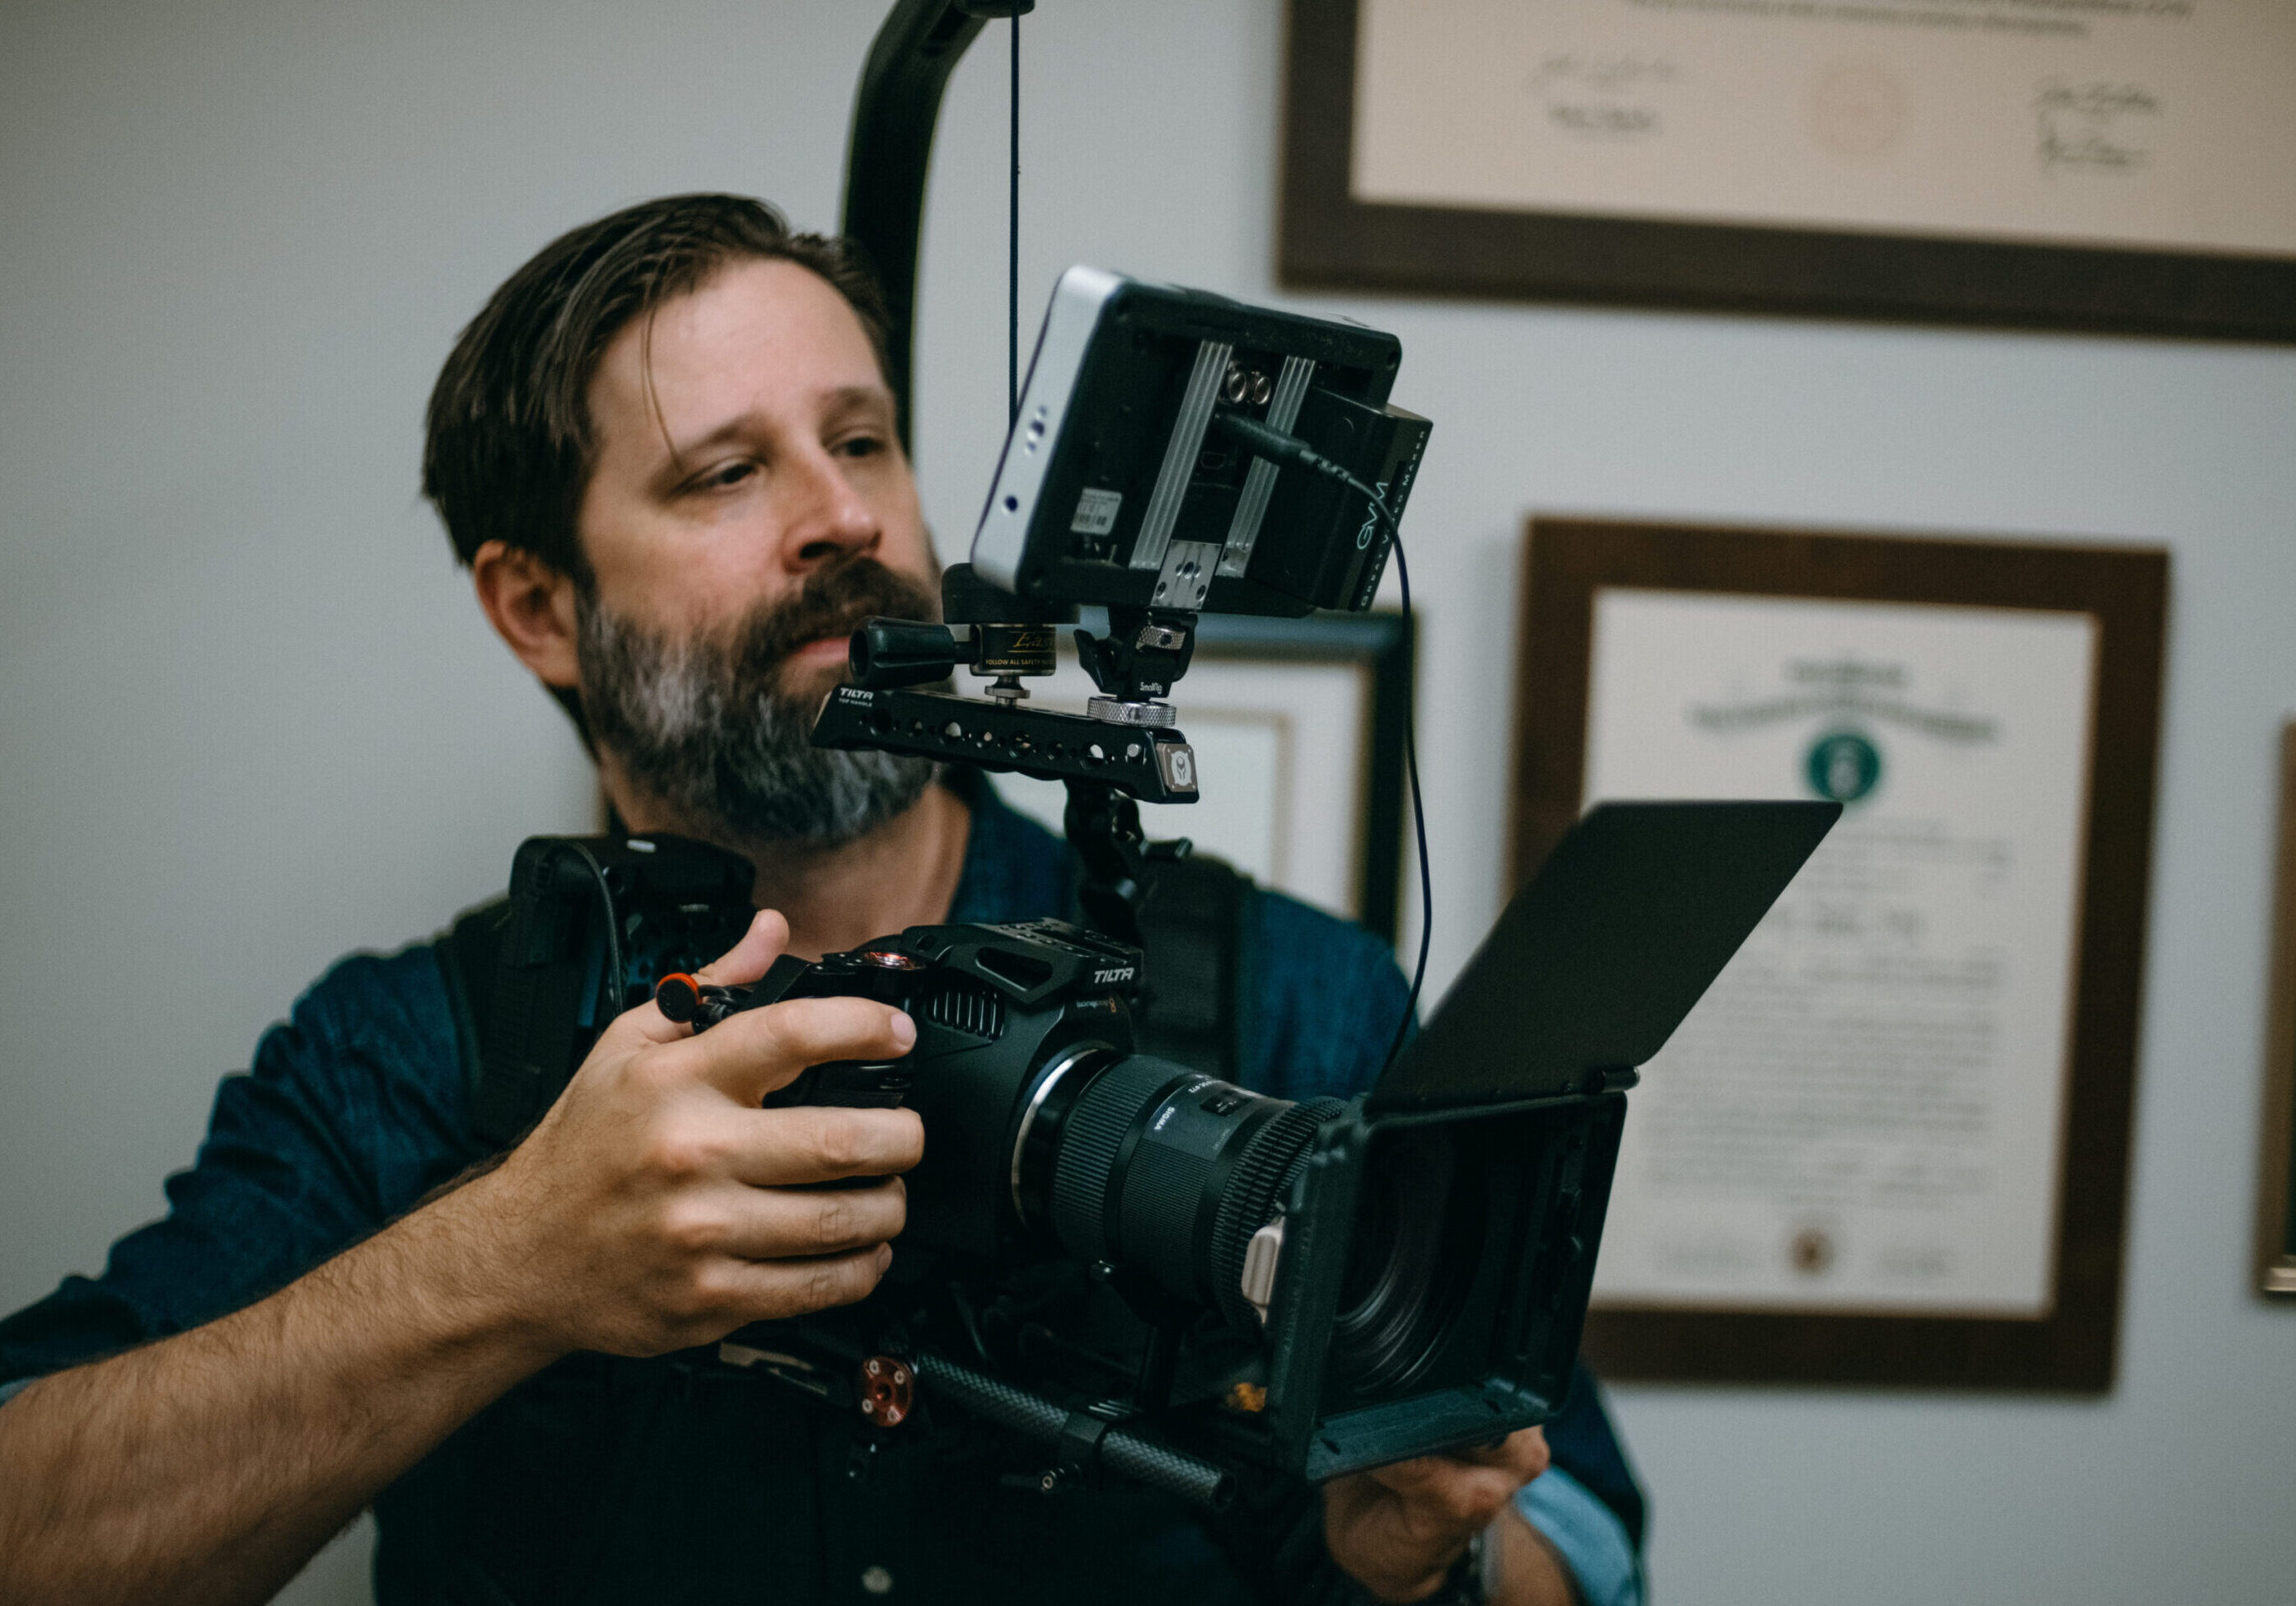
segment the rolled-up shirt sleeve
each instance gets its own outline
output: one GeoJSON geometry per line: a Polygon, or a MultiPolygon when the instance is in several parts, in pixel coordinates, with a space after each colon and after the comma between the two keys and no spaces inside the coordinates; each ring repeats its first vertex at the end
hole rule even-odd
{"type": "Polygon", "coordinates": [[[1581,1606],[1643,1606],[1644,1594],[1640,1561],[1626,1526],[1611,1508],[1563,1470],[1554,1467],[1518,1492],[1514,1508],[1546,1538],[1570,1571],[1581,1606]]]}
{"type": "Polygon", "coordinates": [[[425,948],[383,959],[358,957],[338,966],[262,1039],[250,1070],[223,1079],[194,1165],[168,1179],[168,1214],[117,1240],[100,1276],[68,1276],[45,1297],[0,1322],[0,1401],[40,1377],[180,1332],[256,1302],[383,1225],[474,1157],[449,1085],[455,1045],[435,957],[425,948]]]}

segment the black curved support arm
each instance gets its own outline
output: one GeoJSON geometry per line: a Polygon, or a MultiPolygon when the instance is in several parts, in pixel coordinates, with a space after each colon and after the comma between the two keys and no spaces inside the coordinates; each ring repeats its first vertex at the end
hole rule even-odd
{"type": "Polygon", "coordinates": [[[848,154],[841,231],[865,249],[883,288],[890,317],[888,366],[900,410],[900,431],[905,446],[910,439],[914,312],[922,216],[931,142],[948,76],[989,18],[1029,12],[1035,0],[897,0],[871,45],[857,90],[848,154]]]}

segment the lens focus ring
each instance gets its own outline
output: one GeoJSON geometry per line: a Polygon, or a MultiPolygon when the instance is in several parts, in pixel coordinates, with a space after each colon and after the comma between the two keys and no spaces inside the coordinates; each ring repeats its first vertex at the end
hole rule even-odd
{"type": "Polygon", "coordinates": [[[1242,1294],[1242,1274],[1247,1247],[1253,1234],[1273,1219],[1324,1121],[1344,1113],[1348,1106],[1340,1100],[1323,1098],[1288,1108],[1255,1133],[1236,1165],[1220,1199],[1212,1238],[1211,1266],[1219,1304],[1232,1322],[1247,1331],[1258,1331],[1259,1317],[1242,1294]]]}
{"type": "Polygon", "coordinates": [[[1118,1063],[1092,1082],[1078,1097],[1064,1125],[1054,1180],[1052,1211],[1055,1233],[1070,1253],[1087,1260],[1109,1258],[1115,1248],[1110,1241],[1109,1185],[1128,1130],[1144,1110],[1156,1103],[1163,1088],[1192,1075],[1184,1067],[1149,1057],[1130,1057],[1118,1063]]]}

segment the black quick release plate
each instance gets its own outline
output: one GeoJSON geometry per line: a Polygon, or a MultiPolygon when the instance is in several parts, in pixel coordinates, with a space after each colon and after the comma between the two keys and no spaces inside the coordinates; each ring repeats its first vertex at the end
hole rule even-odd
{"type": "Polygon", "coordinates": [[[1076,779],[1104,783],[1144,802],[1193,804],[1199,797],[1193,751],[1177,729],[1136,729],[1052,710],[1020,708],[941,693],[906,690],[873,690],[848,685],[836,688],[825,702],[810,738],[816,746],[891,752],[1055,780],[1076,779]]]}

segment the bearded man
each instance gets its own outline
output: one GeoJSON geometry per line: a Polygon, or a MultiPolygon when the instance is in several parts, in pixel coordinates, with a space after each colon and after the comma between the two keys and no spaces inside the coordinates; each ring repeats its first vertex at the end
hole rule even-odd
{"type": "MultiPolygon", "coordinates": [[[[888,1272],[906,1214],[901,1181],[930,1138],[911,1111],[759,1108],[763,1096],[816,1062],[898,1057],[915,1040],[906,1016],[864,999],[800,1000],[743,1014],[699,1038],[646,1004],[615,1021],[533,1130],[498,1159],[472,1125],[469,1034],[439,944],[339,963],[222,1088],[195,1167],[169,1181],[170,1215],[118,1243],[101,1278],[76,1278],[0,1326],[0,1599],[260,1601],[365,1506],[379,1517],[375,1590],[382,1602],[1176,1599],[1616,1601],[1636,1599],[1640,1497],[1583,1378],[1548,1443],[1535,1429],[1488,1449],[1267,1494],[1218,1520],[1123,1489],[1054,1501],[1004,1487],[979,1436],[934,1433],[873,1458],[858,1421],[717,1362],[716,1342],[742,1326],[865,1299],[888,1272]]],[[[1069,914],[1075,869],[1064,844],[1003,806],[981,778],[890,755],[816,751],[805,733],[862,618],[932,614],[936,565],[898,435],[876,292],[840,245],[791,233],[762,202],[705,194],[644,203],[566,235],[513,275],[455,342],[430,404],[424,482],[495,630],[578,721],[619,820],[731,848],[756,864],[756,923],[704,979],[752,981],[783,951],[814,958],[911,925],[1069,914]]],[[[1368,1083],[1404,1006],[1405,988],[1382,943],[1284,897],[1251,893],[1246,918],[1259,967],[1242,1029],[1252,1083],[1279,1096],[1348,1095],[1368,1083]]]]}

